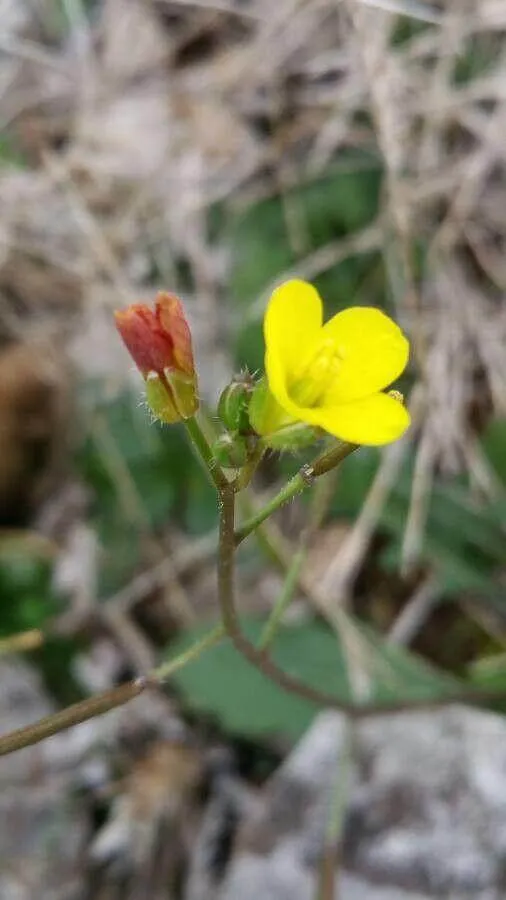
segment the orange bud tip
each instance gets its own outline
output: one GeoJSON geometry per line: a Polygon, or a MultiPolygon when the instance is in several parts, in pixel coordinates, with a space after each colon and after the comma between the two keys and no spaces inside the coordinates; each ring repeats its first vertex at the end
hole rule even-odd
{"type": "Polygon", "coordinates": [[[190,417],[198,406],[197,389],[191,335],[182,304],[178,297],[169,293],[158,293],[154,309],[144,304],[134,304],[115,313],[116,326],[124,343],[146,382],[148,404],[157,418],[167,422],[190,417]]]}

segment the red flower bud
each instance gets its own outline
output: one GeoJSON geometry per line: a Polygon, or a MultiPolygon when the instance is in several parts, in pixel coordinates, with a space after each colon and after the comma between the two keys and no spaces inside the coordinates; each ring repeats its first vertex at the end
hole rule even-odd
{"type": "Polygon", "coordinates": [[[148,403],[156,417],[168,423],[193,416],[198,407],[197,388],[190,329],[186,320],[181,302],[174,294],[160,293],[157,297],[154,310],[143,304],[133,304],[126,309],[115,313],[116,324],[119,332],[136,365],[146,381],[148,403]]]}

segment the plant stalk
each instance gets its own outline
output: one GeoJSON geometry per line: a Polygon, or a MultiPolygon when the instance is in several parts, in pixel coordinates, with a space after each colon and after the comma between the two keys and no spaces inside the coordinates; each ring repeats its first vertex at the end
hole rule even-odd
{"type": "Polygon", "coordinates": [[[357,449],[357,445],[351,444],[340,444],[315,459],[313,463],[302,467],[300,471],[288,481],[286,485],[260,510],[238,528],[235,534],[235,541],[236,547],[261,524],[282,506],[312,485],[314,480],[335,468],[348,456],[357,449]]]}

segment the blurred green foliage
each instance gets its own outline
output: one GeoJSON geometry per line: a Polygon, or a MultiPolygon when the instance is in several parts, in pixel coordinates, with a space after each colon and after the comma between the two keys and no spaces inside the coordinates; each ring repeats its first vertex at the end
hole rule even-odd
{"type": "MultiPolygon", "coordinates": [[[[93,495],[90,518],[101,544],[99,596],[104,598],[126,585],[131,577],[148,563],[147,542],[172,524],[194,536],[216,527],[215,493],[200,465],[189,449],[182,428],[150,424],[147,410],[139,406],[139,398],[128,393],[107,402],[99,391],[90,405],[88,432],[76,455],[76,468],[93,495]]],[[[258,301],[273,282],[315,252],[372,224],[378,213],[382,171],[372,160],[354,159],[345,167],[279,196],[267,198],[240,212],[221,208],[215,222],[215,239],[228,245],[233,260],[230,287],[234,363],[256,369],[263,367],[262,308],[258,301]],[[296,251],[288,227],[287,212],[295,216],[300,242],[296,251]]],[[[504,613],[505,600],[500,575],[503,566],[506,525],[506,423],[494,421],[481,437],[482,449],[498,479],[497,497],[490,501],[476,495],[465,478],[435,478],[420,550],[420,565],[435,573],[442,597],[452,602],[468,594],[504,613]]],[[[306,727],[315,711],[307,702],[286,695],[239,659],[226,643],[179,673],[176,682],[187,705],[212,714],[231,731],[256,735],[276,731],[295,737],[306,727]]],[[[0,635],[43,625],[59,606],[51,591],[51,564],[26,551],[15,554],[12,549],[0,554],[0,635]]],[[[322,625],[310,622],[281,630],[275,646],[279,664],[314,686],[324,685],[339,697],[350,698],[342,655],[334,635],[322,625]]],[[[372,252],[351,257],[320,271],[314,281],[324,297],[327,316],[351,303],[388,306],[389,285],[381,253],[372,252]]],[[[438,696],[456,683],[449,677],[436,672],[411,655],[386,647],[379,636],[367,635],[374,641],[379,659],[384,659],[386,677],[380,672],[373,685],[378,701],[416,696],[438,696]]],[[[387,578],[398,569],[412,487],[414,452],[409,453],[378,522],[378,532],[383,539],[375,558],[387,578]]],[[[329,516],[353,520],[360,510],[377,471],[380,453],[365,447],[344,462],[329,516]]],[[[283,455],[270,469],[270,477],[295,471],[298,461],[283,455]]],[[[182,635],[167,648],[171,655],[185,648],[195,632],[182,635]]],[[[506,669],[494,668],[494,684],[506,685],[506,669]]],[[[259,622],[247,623],[252,639],[258,634],[259,622]]],[[[416,249],[423,261],[423,247],[416,249]]]]}
{"type": "Polygon", "coordinates": [[[26,168],[27,164],[27,161],[23,153],[18,147],[13,137],[9,134],[5,132],[0,135],[0,167],[13,166],[17,168],[26,168]]]}
{"type": "Polygon", "coordinates": [[[28,541],[6,539],[0,541],[0,633],[1,637],[36,628],[43,628],[48,619],[58,611],[59,605],[51,590],[52,563],[31,548],[28,541]]]}
{"type": "MultiPolygon", "coordinates": [[[[458,598],[463,592],[478,591],[483,599],[506,607],[504,592],[496,577],[505,560],[506,510],[506,495],[495,502],[474,498],[469,484],[464,477],[445,478],[436,474],[428,506],[426,526],[423,532],[420,550],[420,563],[429,567],[436,574],[442,596],[458,598]]],[[[379,520],[378,529],[390,538],[382,555],[381,562],[387,571],[398,570],[402,545],[411,498],[414,460],[414,454],[410,453],[402,466],[379,520]]],[[[372,448],[363,448],[360,452],[348,458],[342,466],[338,487],[331,509],[333,515],[353,519],[359,510],[372,484],[380,458],[379,452],[372,448]]],[[[506,479],[506,423],[494,421],[484,434],[482,444],[485,455],[493,467],[495,461],[499,463],[499,474],[506,479]]]]}
{"type": "MultiPolygon", "coordinates": [[[[222,727],[236,734],[254,736],[274,734],[296,739],[306,730],[316,712],[315,706],[302,698],[287,693],[242,658],[230,643],[226,642],[208,651],[190,666],[182,669],[175,674],[173,681],[189,709],[215,717],[222,727]]],[[[353,693],[348,681],[347,662],[338,637],[318,622],[310,621],[305,623],[285,626],[279,632],[273,646],[274,659],[282,669],[313,687],[331,692],[341,702],[353,702],[353,693]]],[[[387,646],[381,640],[362,629],[362,634],[368,638],[370,649],[367,655],[371,688],[370,700],[380,705],[392,701],[441,697],[453,692],[460,686],[457,680],[437,672],[412,655],[394,646],[387,646]]],[[[183,635],[171,648],[171,653],[181,653],[204,634],[205,627],[200,626],[183,635]]],[[[254,643],[259,640],[263,623],[258,619],[250,618],[242,622],[245,632],[254,643]]]]}
{"type": "Polygon", "coordinates": [[[92,427],[79,453],[79,466],[88,485],[93,489],[95,500],[92,513],[92,521],[103,549],[100,572],[99,596],[106,596],[123,586],[139,565],[149,536],[155,534],[168,525],[174,524],[192,534],[204,533],[214,526],[216,513],[215,495],[203,469],[189,448],[182,429],[149,422],[149,410],[139,406],[138,398],[126,392],[111,403],[103,404],[94,410],[94,418],[99,417],[98,426],[92,427]],[[103,442],[104,430],[107,443],[103,442]]]}

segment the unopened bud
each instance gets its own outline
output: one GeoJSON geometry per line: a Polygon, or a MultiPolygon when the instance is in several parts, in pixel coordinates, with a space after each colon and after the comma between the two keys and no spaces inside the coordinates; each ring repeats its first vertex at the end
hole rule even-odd
{"type": "Polygon", "coordinates": [[[147,402],[156,418],[169,423],[192,417],[198,409],[197,380],[193,358],[191,335],[181,302],[174,294],[160,293],[157,297],[154,310],[144,304],[133,304],[126,309],[115,314],[117,329],[145,381],[147,402]]]}
{"type": "Polygon", "coordinates": [[[249,402],[254,388],[254,384],[250,376],[245,375],[244,378],[240,377],[232,381],[223,391],[220,397],[218,405],[218,414],[221,420],[227,429],[231,431],[246,434],[250,431],[250,425],[248,411],[249,402]]]}
{"type": "Polygon", "coordinates": [[[247,462],[248,454],[247,440],[239,435],[222,434],[215,442],[212,448],[214,457],[221,466],[236,468],[240,468],[247,462]]]}

